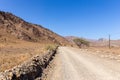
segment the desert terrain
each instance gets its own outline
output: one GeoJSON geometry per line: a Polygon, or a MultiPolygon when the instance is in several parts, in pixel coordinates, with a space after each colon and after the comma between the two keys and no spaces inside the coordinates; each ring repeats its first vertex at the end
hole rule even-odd
{"type": "Polygon", "coordinates": [[[5,70],[13,68],[13,67],[18,65],[28,60],[32,57],[37,55],[41,55],[45,53],[47,51],[46,47],[49,45],[53,45],[51,44],[47,44],[37,43],[22,41],[18,41],[20,42],[12,43],[0,43],[0,73],[1,71],[5,71],[5,70]]]}
{"type": "Polygon", "coordinates": [[[0,11],[0,72],[13,68],[15,66],[20,64],[34,56],[38,54],[43,54],[47,51],[46,47],[49,45],[56,45],[54,44],[63,45],[69,45],[69,42],[61,36],[55,33],[48,29],[43,27],[40,25],[30,23],[24,20],[19,17],[18,17],[11,13],[7,12],[0,11]]]}
{"type": "Polygon", "coordinates": [[[108,48],[108,40],[104,39],[99,40],[85,39],[77,39],[83,42],[79,42],[78,41],[79,45],[75,43],[74,39],[79,37],[70,36],[66,37],[64,37],[59,35],[48,29],[43,27],[40,25],[34,24],[27,22],[20,18],[10,13],[0,11],[0,73],[1,73],[0,77],[6,80],[11,79],[9,80],[13,80],[10,78],[23,79],[28,80],[31,75],[34,76],[29,79],[36,80],[89,80],[119,80],[120,76],[120,69],[119,71],[120,63],[120,41],[118,40],[111,40],[111,48],[108,48]],[[14,67],[20,65],[22,64],[25,66],[15,68],[16,71],[14,71],[14,67]],[[28,62],[26,61],[30,60],[27,65],[25,63],[25,65],[22,63],[28,62]],[[53,50],[50,55],[50,50],[52,50],[54,45],[54,50],[53,50]],[[86,46],[85,43],[86,42],[91,45],[86,46]],[[34,71],[34,67],[36,70],[38,71],[34,71]],[[43,54],[47,53],[46,56],[43,54]],[[8,72],[4,74],[7,70],[8,72]],[[23,75],[25,76],[27,77],[23,77],[23,75]],[[46,59],[49,58],[51,59],[46,59]],[[41,72],[40,74],[38,73],[41,72]]]}
{"type": "Polygon", "coordinates": [[[45,79],[42,80],[89,80],[87,79],[92,80],[119,80],[120,76],[120,69],[119,71],[120,64],[120,60],[119,53],[119,55],[110,56],[111,54],[112,53],[107,53],[107,54],[104,52],[100,51],[102,49],[99,49],[99,54],[98,55],[98,50],[91,51],[87,49],[82,49],[67,47],[59,47],[58,52],[55,58],[53,63],[51,64],[54,65],[54,68],[53,65],[51,71],[50,69],[48,75],[45,79]],[[119,57],[117,60],[116,57],[118,57],[119,57]]]}

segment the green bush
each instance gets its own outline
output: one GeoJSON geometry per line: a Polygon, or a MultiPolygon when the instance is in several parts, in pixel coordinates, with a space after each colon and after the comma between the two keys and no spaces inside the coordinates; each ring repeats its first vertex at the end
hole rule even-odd
{"type": "Polygon", "coordinates": [[[81,48],[83,46],[87,46],[88,47],[89,46],[89,42],[87,40],[80,38],[76,38],[72,41],[76,42],[74,43],[81,48]]]}

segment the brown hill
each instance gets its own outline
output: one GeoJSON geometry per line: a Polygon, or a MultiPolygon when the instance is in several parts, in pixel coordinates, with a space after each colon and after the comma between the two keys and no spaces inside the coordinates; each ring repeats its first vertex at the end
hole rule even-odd
{"type": "Polygon", "coordinates": [[[51,31],[50,30],[43,27],[39,25],[34,24],[27,22],[20,18],[8,12],[6,12],[0,11],[0,40],[3,41],[13,39],[11,40],[16,39],[28,41],[37,42],[46,42],[46,43],[50,42],[59,44],[64,45],[69,44],[69,40],[68,42],[66,39],[59,35],[51,31]]]}

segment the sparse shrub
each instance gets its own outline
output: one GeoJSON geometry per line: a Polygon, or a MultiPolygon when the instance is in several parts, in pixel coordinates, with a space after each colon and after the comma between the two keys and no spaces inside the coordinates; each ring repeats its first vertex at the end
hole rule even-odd
{"type": "Polygon", "coordinates": [[[56,45],[51,44],[46,46],[46,50],[53,51],[51,50],[56,50],[54,49],[58,46],[56,45]]]}
{"type": "Polygon", "coordinates": [[[80,49],[83,45],[84,46],[88,47],[89,46],[89,42],[86,40],[81,38],[77,38],[73,40],[78,47],[79,45],[80,49]]]}

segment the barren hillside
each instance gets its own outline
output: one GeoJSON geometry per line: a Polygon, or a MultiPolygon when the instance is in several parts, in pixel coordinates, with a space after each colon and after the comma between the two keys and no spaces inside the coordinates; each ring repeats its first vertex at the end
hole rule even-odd
{"type": "Polygon", "coordinates": [[[27,22],[20,18],[10,13],[6,12],[4,12],[0,11],[0,72],[13,67],[20,64],[34,56],[38,54],[40,55],[46,52],[46,47],[56,44],[65,45],[69,45],[70,43],[66,39],[59,35],[39,25],[34,24],[27,22]]]}
{"type": "Polygon", "coordinates": [[[6,12],[4,12],[0,11],[0,41],[4,41],[9,40],[12,38],[12,42],[14,39],[27,40],[25,41],[39,42],[43,42],[47,43],[45,42],[55,43],[63,45],[69,44],[69,43],[66,39],[55,33],[51,31],[50,30],[43,27],[42,26],[30,23],[29,23],[18,17],[10,13],[6,12]]]}

